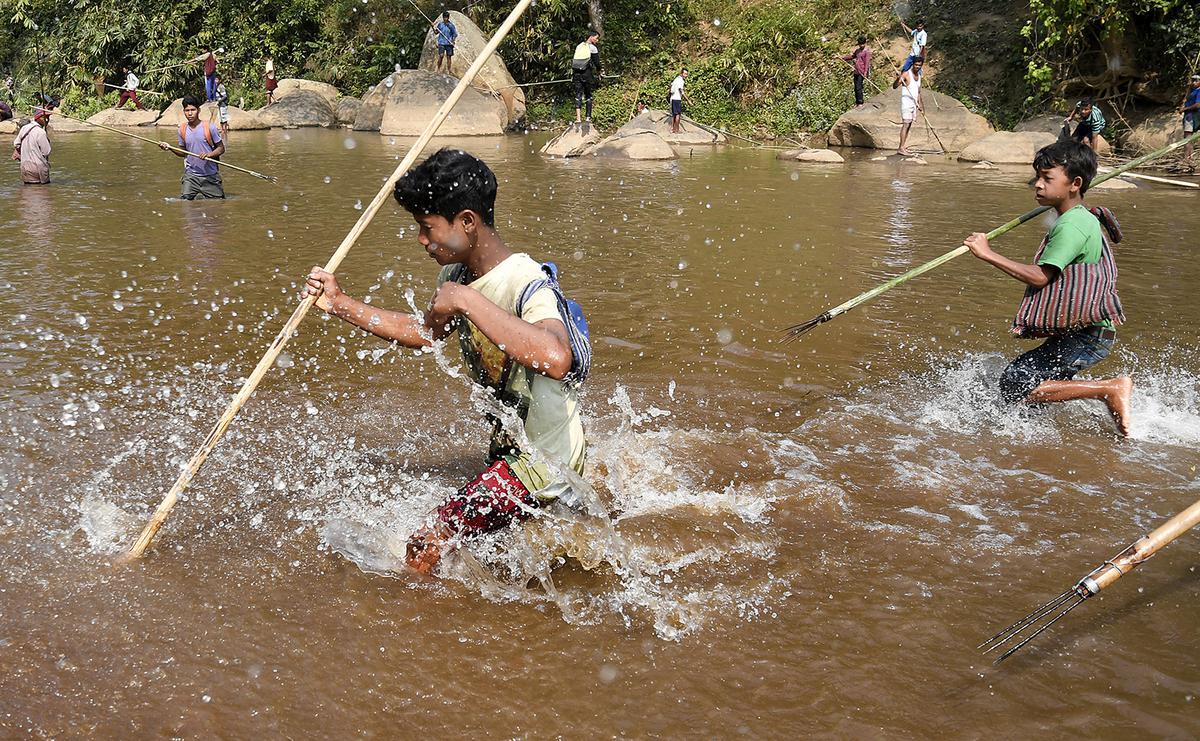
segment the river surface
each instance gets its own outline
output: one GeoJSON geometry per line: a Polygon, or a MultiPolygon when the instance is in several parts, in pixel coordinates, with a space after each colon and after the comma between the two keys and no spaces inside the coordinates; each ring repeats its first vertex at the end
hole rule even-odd
{"type": "MultiPolygon", "coordinates": [[[[144,143],[104,133],[55,136],[52,187],[19,187],[14,162],[0,184],[0,429],[0,735],[44,737],[772,737],[1027,737],[1035,735],[1194,737],[1200,733],[1200,581],[1195,534],[1187,535],[997,668],[974,647],[1200,496],[1199,214],[1194,193],[1159,186],[1092,196],[1118,213],[1127,235],[1117,252],[1128,323],[1096,376],[1134,375],[1133,439],[1120,439],[1099,403],[1077,402],[1030,414],[998,407],[994,385],[1005,362],[1027,346],[1006,335],[1021,287],[967,255],[785,345],[779,332],[1034,206],[1024,170],[980,171],[949,163],[874,162],[860,152],[835,168],[782,163],[770,151],[685,149],[677,162],[549,161],[536,154],[546,135],[458,140],[499,174],[498,229],[513,248],[559,264],[565,289],[587,307],[596,363],[583,397],[591,447],[587,477],[614,515],[611,530],[557,507],[531,525],[470,546],[433,581],[406,574],[399,560],[404,540],[428,510],[482,467],[488,432],[453,345],[431,353],[398,350],[313,312],[193,483],[143,561],[115,564],[294,307],[302,275],[328,258],[410,142],[335,131],[235,132],[226,160],[279,176],[277,185],[226,172],[227,202],[177,202],[180,161],[144,143]]],[[[424,307],[437,275],[407,216],[389,201],[339,271],[344,289],[384,307],[424,307]]],[[[1036,221],[997,241],[1007,254],[1029,258],[1048,222],[1036,221]]]]}

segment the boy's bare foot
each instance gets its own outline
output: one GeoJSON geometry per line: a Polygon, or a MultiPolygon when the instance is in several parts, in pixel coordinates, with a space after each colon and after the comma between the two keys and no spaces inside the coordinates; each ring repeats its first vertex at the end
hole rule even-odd
{"type": "Polygon", "coordinates": [[[1130,404],[1133,386],[1132,379],[1126,375],[1113,380],[1116,390],[1105,397],[1105,403],[1113,417],[1120,433],[1124,436],[1128,437],[1130,433],[1130,404]]]}
{"type": "Polygon", "coordinates": [[[445,540],[443,533],[438,528],[423,527],[412,534],[407,545],[405,560],[408,566],[424,576],[430,574],[440,561],[445,540]]]}

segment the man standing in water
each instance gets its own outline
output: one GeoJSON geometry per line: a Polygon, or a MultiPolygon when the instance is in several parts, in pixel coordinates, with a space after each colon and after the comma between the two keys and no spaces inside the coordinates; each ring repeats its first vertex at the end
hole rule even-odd
{"type": "Polygon", "coordinates": [[[585,41],[578,44],[574,52],[572,62],[572,79],[575,97],[576,122],[582,122],[581,111],[586,101],[586,120],[590,123],[592,114],[594,88],[600,72],[600,59],[597,45],[600,35],[594,30],[589,32],[585,41]]]}
{"type": "Polygon", "coordinates": [[[1114,241],[1120,241],[1120,227],[1107,209],[1087,209],[1082,200],[1098,168],[1094,150],[1076,141],[1059,141],[1040,150],[1034,159],[1036,202],[1054,208],[1059,216],[1030,264],[1020,263],[993,252],[985,233],[973,233],[963,242],[975,256],[1028,286],[1011,330],[1018,337],[1048,337],[1042,345],[1018,357],[1005,370],[1000,380],[1000,393],[1007,403],[1043,403],[1095,398],[1104,402],[1122,435],[1129,435],[1132,382],[1128,376],[1099,380],[1073,380],[1076,374],[1108,357],[1116,339],[1115,326],[1125,321],[1116,289],[1117,270],[1109,242],[1101,232],[1101,218],[1114,241]]]}
{"type": "Polygon", "coordinates": [[[684,88],[688,72],[686,68],[682,68],[677,76],[673,81],[670,88],[671,122],[671,133],[680,133],[680,119],[682,112],[683,103],[686,98],[684,88]]]}
{"type": "Polygon", "coordinates": [[[200,101],[190,95],[182,100],[185,123],[180,126],[178,133],[179,147],[187,151],[188,156],[170,149],[164,141],[158,145],[164,150],[185,158],[184,171],[181,180],[181,199],[192,200],[198,197],[206,199],[221,199],[225,198],[218,166],[213,161],[225,153],[225,146],[219,129],[213,127],[206,121],[201,121],[199,115],[200,101]]]}
{"type": "Polygon", "coordinates": [[[569,494],[570,488],[546,463],[582,474],[586,454],[575,380],[583,375],[584,352],[577,353],[563,315],[564,301],[556,280],[547,280],[548,272],[526,254],[514,254],[495,230],[496,177],[485,163],[462,151],[443,149],[403,176],[395,185],[395,199],[419,224],[418,241],[442,268],[428,312],[424,317],[377,308],[343,293],[335,276],[315,266],[307,278],[306,295],[319,295],[319,308],[385,340],[412,348],[427,347],[457,330],[461,352],[473,380],[487,388],[522,420],[529,448],[524,448],[495,420],[486,470],[441,504],[408,542],[406,561],[416,571],[429,574],[453,539],[499,530],[515,520],[527,519],[545,501],[569,494]]]}
{"type": "Polygon", "coordinates": [[[50,116],[49,110],[39,107],[33,110],[33,120],[20,129],[14,140],[12,156],[14,160],[19,160],[23,184],[29,185],[50,184],[50,162],[51,146],[46,130],[50,116]]]}
{"type": "Polygon", "coordinates": [[[908,157],[913,154],[907,147],[907,141],[917,113],[922,110],[920,91],[924,59],[919,57],[913,61],[911,68],[902,71],[893,84],[893,88],[900,87],[901,91],[900,105],[901,109],[901,127],[898,154],[908,157]]]}
{"type": "Polygon", "coordinates": [[[446,63],[446,74],[452,73],[452,60],[454,52],[454,46],[458,33],[455,26],[451,21],[449,11],[443,11],[442,20],[432,27],[437,37],[437,50],[436,71],[441,72],[443,58],[446,63]]]}

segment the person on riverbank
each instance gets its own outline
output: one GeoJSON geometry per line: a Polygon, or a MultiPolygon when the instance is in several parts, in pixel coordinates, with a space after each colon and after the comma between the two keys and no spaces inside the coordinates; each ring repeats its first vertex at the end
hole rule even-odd
{"type": "Polygon", "coordinates": [[[1120,225],[1107,209],[1088,209],[1082,202],[1099,165],[1094,150],[1084,144],[1069,139],[1042,148],[1034,158],[1036,202],[1054,208],[1060,216],[1042,242],[1032,264],[1021,263],[993,252],[985,233],[973,233],[963,242],[975,256],[1028,286],[1013,324],[1012,334],[1024,338],[1048,337],[1042,345],[1017,357],[1004,371],[1000,380],[1000,391],[1004,402],[1035,404],[1083,399],[1103,400],[1122,435],[1129,435],[1132,381],[1128,376],[1099,380],[1074,380],[1075,375],[1108,357],[1116,340],[1115,327],[1126,320],[1116,290],[1117,270],[1109,241],[1101,231],[1102,223],[1115,243],[1121,239],[1120,225]]]}
{"type": "Polygon", "coordinates": [[[906,59],[901,69],[901,72],[907,71],[914,64],[915,60],[919,58],[923,60],[927,59],[928,34],[926,30],[925,22],[921,20],[917,22],[915,29],[907,26],[902,19],[897,16],[903,29],[908,33],[911,38],[911,46],[910,53],[906,59]]]}
{"type": "Polygon", "coordinates": [[[278,86],[278,82],[275,75],[275,71],[273,69],[266,72],[265,83],[265,89],[267,101],[267,105],[272,105],[276,103],[274,96],[278,86]]]}
{"type": "Polygon", "coordinates": [[[180,125],[178,133],[179,147],[187,151],[187,155],[170,149],[165,142],[160,142],[159,147],[185,159],[181,181],[181,199],[188,200],[201,199],[224,199],[225,195],[218,165],[214,161],[226,152],[220,130],[211,126],[209,122],[200,120],[200,100],[188,95],[182,101],[185,123],[180,125]]]}
{"type": "Polygon", "coordinates": [[[574,52],[572,62],[572,82],[574,86],[576,119],[577,123],[582,122],[581,111],[586,102],[586,121],[591,122],[593,103],[593,95],[600,72],[600,58],[597,44],[599,40],[598,32],[591,30],[584,41],[578,44],[574,52]]]}
{"type": "Polygon", "coordinates": [[[229,116],[228,112],[229,96],[228,92],[219,75],[215,75],[216,86],[215,91],[215,98],[218,108],[218,124],[220,128],[222,140],[227,138],[229,116]]]}
{"type": "MultiPolygon", "coordinates": [[[[1185,138],[1200,130],[1200,74],[1193,74],[1190,81],[1190,87],[1179,109],[1183,116],[1182,128],[1185,138]]],[[[1190,172],[1195,172],[1193,161],[1193,145],[1189,142],[1184,147],[1184,166],[1190,172]]]]}
{"type": "Polygon", "coordinates": [[[923,71],[924,59],[919,57],[913,61],[911,68],[902,71],[893,83],[893,88],[899,87],[901,91],[900,105],[901,119],[901,127],[898,154],[908,157],[913,154],[907,147],[907,142],[918,111],[922,111],[921,86],[923,71]]]}
{"type": "Polygon", "coordinates": [[[23,126],[14,138],[12,159],[20,161],[20,167],[23,184],[30,185],[50,184],[50,156],[52,148],[46,129],[49,123],[50,110],[40,107],[33,110],[33,120],[23,126]]]}
{"type": "Polygon", "coordinates": [[[1064,122],[1062,138],[1069,138],[1084,143],[1094,151],[1098,149],[1098,138],[1106,125],[1105,119],[1100,109],[1090,97],[1079,101],[1071,115],[1064,122]],[[1070,125],[1075,119],[1079,121],[1073,133],[1068,134],[1070,130],[1070,125]]]}
{"type": "Polygon", "coordinates": [[[145,110],[137,95],[137,89],[140,81],[127,65],[122,67],[122,71],[125,75],[125,80],[119,96],[118,102],[115,107],[117,109],[122,109],[126,103],[131,100],[135,103],[136,110],[145,110]]]}
{"type": "Polygon", "coordinates": [[[684,101],[691,102],[687,97],[684,89],[688,72],[687,68],[681,68],[680,72],[671,84],[669,97],[671,109],[671,133],[680,133],[680,119],[684,101]]]}
{"type": "Polygon", "coordinates": [[[549,271],[525,254],[512,252],[495,229],[496,177],[484,162],[460,150],[442,149],[402,177],[395,186],[395,199],[419,224],[418,242],[442,268],[428,312],[423,316],[381,309],[344,294],[335,276],[315,266],[307,277],[305,296],[319,296],[319,308],[387,341],[413,348],[425,348],[457,331],[463,358],[473,380],[488,389],[523,421],[526,445],[516,440],[495,420],[486,469],[439,506],[409,540],[405,560],[416,571],[429,574],[453,540],[493,531],[529,517],[548,499],[569,498],[570,488],[553,469],[582,473],[586,450],[576,384],[567,380],[584,359],[577,355],[562,312],[565,301],[556,280],[547,280],[549,271]]]}
{"type": "Polygon", "coordinates": [[[0,99],[0,121],[4,121],[12,119],[14,116],[10,105],[2,99],[0,99]]]}
{"type": "Polygon", "coordinates": [[[441,21],[433,25],[433,30],[437,37],[437,50],[436,71],[441,72],[443,59],[445,60],[447,75],[451,72],[455,44],[458,34],[456,27],[450,19],[450,11],[443,11],[441,21]]]}
{"type": "Polygon", "coordinates": [[[869,76],[872,53],[867,44],[866,36],[859,36],[857,40],[858,47],[850,54],[839,57],[844,61],[851,63],[854,69],[853,77],[854,81],[855,105],[861,108],[864,104],[864,83],[869,76]]]}
{"type": "Polygon", "coordinates": [[[218,60],[215,54],[208,45],[202,47],[203,53],[191,61],[202,63],[205,83],[205,99],[207,103],[215,100],[216,75],[218,60]]]}

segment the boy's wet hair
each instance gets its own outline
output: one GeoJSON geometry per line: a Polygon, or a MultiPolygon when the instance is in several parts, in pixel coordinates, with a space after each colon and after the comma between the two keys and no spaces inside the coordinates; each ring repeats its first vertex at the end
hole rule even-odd
{"type": "Polygon", "coordinates": [[[1033,168],[1038,172],[1062,166],[1070,180],[1079,177],[1082,181],[1080,194],[1085,195],[1097,171],[1098,163],[1095,152],[1089,146],[1074,140],[1063,140],[1047,146],[1038,151],[1033,162],[1033,168]]]}
{"type": "Polygon", "coordinates": [[[191,96],[185,96],[181,102],[181,107],[185,108],[189,106],[200,108],[201,106],[200,102],[197,97],[191,96]]]}
{"type": "Polygon", "coordinates": [[[461,150],[444,148],[438,151],[400,178],[394,189],[394,196],[398,204],[415,216],[438,215],[450,221],[463,210],[470,210],[480,215],[487,227],[494,226],[494,209],[497,187],[495,175],[483,161],[461,150]]]}

